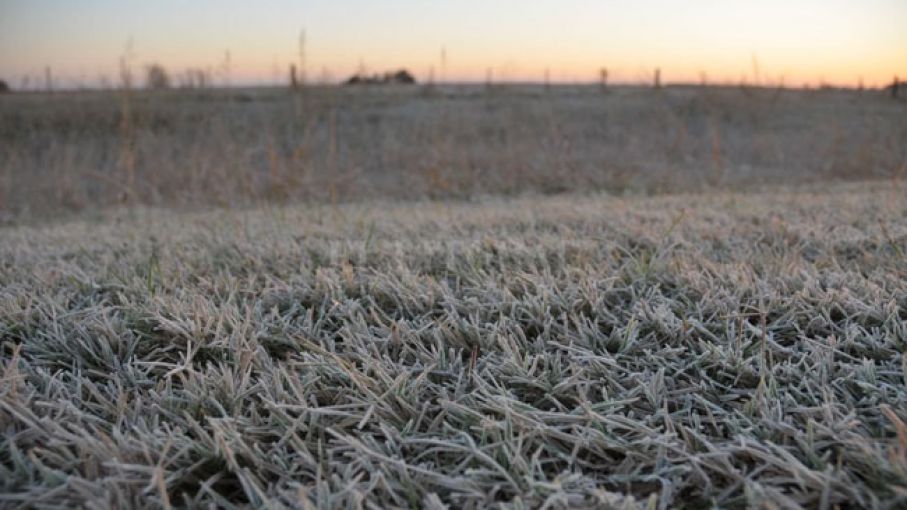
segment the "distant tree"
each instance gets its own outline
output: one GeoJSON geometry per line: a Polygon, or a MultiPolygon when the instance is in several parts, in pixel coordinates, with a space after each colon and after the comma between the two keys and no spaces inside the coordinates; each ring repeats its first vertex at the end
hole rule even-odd
{"type": "Polygon", "coordinates": [[[156,90],[166,89],[170,87],[170,78],[165,68],[162,65],[154,63],[146,67],[146,88],[156,90]]]}
{"type": "Polygon", "coordinates": [[[417,83],[416,79],[408,70],[402,69],[395,72],[387,72],[382,75],[377,74],[370,76],[360,72],[346,80],[346,84],[351,85],[364,85],[387,84],[398,84],[407,85],[417,83]]]}
{"type": "Polygon", "coordinates": [[[0,80],[0,93],[10,93],[11,89],[7,82],[0,80]]]}
{"type": "Polygon", "coordinates": [[[358,74],[355,74],[348,79],[344,82],[348,85],[357,85],[363,82],[363,77],[358,74]]]}
{"type": "Polygon", "coordinates": [[[392,81],[399,84],[415,84],[416,80],[414,76],[407,70],[400,70],[392,75],[392,81]]]}
{"type": "Polygon", "coordinates": [[[198,89],[202,89],[206,88],[210,81],[209,74],[206,70],[199,68],[191,68],[186,70],[181,79],[181,85],[183,88],[198,89]]]}

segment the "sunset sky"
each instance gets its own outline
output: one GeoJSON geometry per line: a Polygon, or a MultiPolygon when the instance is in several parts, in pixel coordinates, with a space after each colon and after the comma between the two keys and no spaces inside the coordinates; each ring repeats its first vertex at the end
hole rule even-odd
{"type": "Polygon", "coordinates": [[[302,28],[306,33],[307,75],[310,81],[343,79],[362,65],[371,72],[406,67],[423,79],[433,67],[436,77],[442,78],[442,47],[447,54],[443,80],[484,80],[489,68],[497,80],[541,80],[547,68],[553,81],[593,81],[600,67],[607,66],[614,81],[645,81],[658,66],[666,81],[699,81],[702,72],[713,82],[757,81],[766,83],[855,85],[861,77],[867,86],[888,83],[895,74],[907,79],[907,0],[655,0],[631,2],[611,0],[348,0],[270,1],[212,0],[139,2],[103,0],[0,0],[0,78],[18,88],[26,75],[34,87],[49,65],[57,81],[70,85],[97,85],[102,76],[114,81],[118,60],[131,45],[130,60],[136,69],[158,61],[177,75],[188,67],[222,69],[227,50],[230,54],[230,84],[285,81],[288,65],[297,58],[297,39],[302,28]]]}

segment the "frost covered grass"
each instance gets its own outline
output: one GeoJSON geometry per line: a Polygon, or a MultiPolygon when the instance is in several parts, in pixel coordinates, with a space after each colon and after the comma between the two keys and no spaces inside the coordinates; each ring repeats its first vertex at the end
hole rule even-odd
{"type": "Polygon", "coordinates": [[[0,506],[176,507],[187,506],[315,507],[700,508],[706,506],[784,508],[892,508],[907,505],[907,203],[903,184],[845,184],[790,192],[618,198],[601,194],[457,202],[380,203],[184,213],[153,209],[132,209],[58,223],[4,228],[0,239],[0,506]]]}

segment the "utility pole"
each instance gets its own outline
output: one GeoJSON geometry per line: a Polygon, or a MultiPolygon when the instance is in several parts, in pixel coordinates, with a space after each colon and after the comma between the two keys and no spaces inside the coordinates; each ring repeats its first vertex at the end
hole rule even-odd
{"type": "Polygon", "coordinates": [[[290,86],[292,90],[296,90],[298,88],[297,69],[295,64],[290,64],[289,76],[290,80],[290,86]]]}
{"type": "Polygon", "coordinates": [[[223,76],[225,85],[227,88],[231,87],[231,53],[229,49],[226,49],[224,55],[224,59],[222,67],[223,76]]]}
{"type": "Polygon", "coordinates": [[[306,34],[305,29],[302,29],[299,38],[299,57],[298,80],[301,87],[305,85],[307,77],[306,60],[306,34]]]}
{"type": "Polygon", "coordinates": [[[298,51],[299,67],[291,66],[291,84],[295,90],[294,99],[297,119],[302,117],[303,113],[303,90],[305,86],[306,78],[306,70],[305,47],[306,38],[305,29],[301,29],[298,42],[298,51]]]}
{"type": "Polygon", "coordinates": [[[758,59],[755,53],[752,56],[752,64],[754,76],[754,82],[755,87],[759,87],[761,83],[761,73],[758,59]]]}

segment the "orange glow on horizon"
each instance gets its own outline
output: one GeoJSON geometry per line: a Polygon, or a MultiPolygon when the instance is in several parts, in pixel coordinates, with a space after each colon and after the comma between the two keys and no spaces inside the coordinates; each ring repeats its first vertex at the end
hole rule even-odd
{"type": "Polygon", "coordinates": [[[490,71],[495,82],[542,82],[547,73],[552,83],[588,83],[597,81],[600,68],[607,67],[611,83],[649,83],[657,67],[665,83],[699,83],[704,75],[711,84],[811,85],[884,87],[895,75],[907,80],[907,3],[899,0],[765,0],[758,5],[744,0],[652,0],[630,4],[607,0],[539,0],[529,3],[516,0],[437,2],[403,0],[330,2],[313,0],[303,5],[287,0],[274,0],[253,5],[238,0],[185,2],[163,0],[153,5],[122,5],[111,0],[87,0],[81,6],[49,0],[9,0],[0,19],[0,77],[16,87],[28,81],[32,87],[40,86],[46,66],[52,69],[57,84],[94,86],[117,81],[119,59],[126,53],[136,75],[150,62],[162,63],[176,78],[188,68],[207,69],[217,84],[287,83],[289,65],[298,61],[297,36],[304,27],[307,35],[306,74],[308,83],[339,82],[364,67],[368,73],[407,68],[421,81],[484,82],[490,71]]]}

